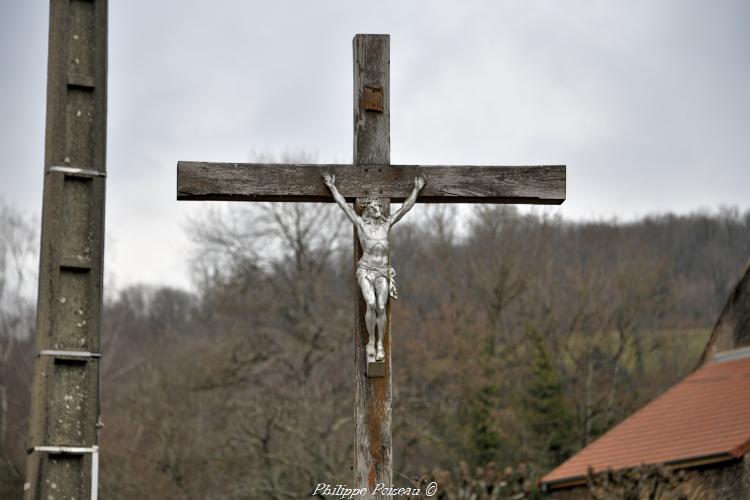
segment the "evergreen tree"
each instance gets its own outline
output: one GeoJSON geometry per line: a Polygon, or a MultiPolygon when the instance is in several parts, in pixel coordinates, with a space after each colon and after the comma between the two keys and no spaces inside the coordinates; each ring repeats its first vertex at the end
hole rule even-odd
{"type": "Polygon", "coordinates": [[[551,362],[541,336],[534,332],[532,340],[533,346],[533,352],[531,377],[526,396],[526,412],[528,427],[532,436],[532,441],[540,453],[539,462],[550,466],[558,464],[570,455],[572,439],[572,417],[565,406],[564,397],[564,388],[557,369],[551,362]]]}

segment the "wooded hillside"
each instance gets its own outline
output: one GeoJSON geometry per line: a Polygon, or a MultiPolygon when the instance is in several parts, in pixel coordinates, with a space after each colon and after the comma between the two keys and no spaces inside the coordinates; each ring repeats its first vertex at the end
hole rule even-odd
{"type": "MultiPolygon", "coordinates": [[[[405,485],[414,477],[437,477],[451,492],[475,487],[479,480],[506,481],[508,489],[531,489],[535,479],[690,372],[695,365],[722,304],[750,254],[750,214],[730,210],[681,216],[656,216],[633,222],[570,222],[538,213],[521,213],[510,207],[481,207],[468,217],[456,217],[455,209],[435,205],[394,229],[392,260],[398,273],[399,299],[393,306],[393,421],[396,482],[405,485]]],[[[118,292],[107,304],[102,335],[102,497],[110,499],[302,498],[319,482],[350,483],[352,452],[353,298],[351,228],[334,206],[233,207],[193,220],[195,293],[167,288],[132,287],[118,292]]],[[[0,270],[0,452],[0,497],[21,487],[32,346],[33,313],[18,304],[12,273],[11,243],[31,238],[23,219],[3,206],[0,270]]]]}

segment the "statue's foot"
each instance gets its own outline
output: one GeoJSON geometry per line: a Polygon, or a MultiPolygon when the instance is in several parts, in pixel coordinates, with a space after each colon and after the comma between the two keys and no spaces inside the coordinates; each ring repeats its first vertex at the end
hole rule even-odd
{"type": "Polygon", "coordinates": [[[367,358],[369,362],[375,361],[376,357],[376,353],[375,348],[376,347],[367,345],[366,348],[366,352],[367,358]]]}
{"type": "Polygon", "coordinates": [[[377,361],[384,361],[384,348],[381,346],[379,346],[377,350],[376,362],[377,361]]]}

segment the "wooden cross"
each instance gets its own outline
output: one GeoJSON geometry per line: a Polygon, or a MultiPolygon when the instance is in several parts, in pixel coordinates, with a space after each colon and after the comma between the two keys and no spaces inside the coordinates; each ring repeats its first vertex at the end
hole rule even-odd
{"type": "MultiPolygon", "coordinates": [[[[250,164],[228,163],[178,162],[177,185],[177,200],[207,200],[283,202],[334,202],[321,177],[323,172],[334,173],[339,192],[361,213],[360,200],[369,197],[381,197],[387,214],[390,201],[402,202],[412,190],[414,178],[421,175],[427,182],[418,199],[418,203],[448,203],[463,202],[530,204],[561,204],[565,199],[566,166],[426,166],[390,164],[390,40],[389,35],[356,35],[353,40],[354,66],[354,138],[353,165],[250,164]]],[[[365,349],[367,332],[364,320],[365,305],[355,279],[354,292],[359,298],[355,313],[355,427],[354,488],[368,488],[367,498],[391,498],[385,491],[372,492],[378,484],[392,486],[390,304],[384,341],[385,357],[379,376],[369,376],[365,349]]],[[[354,230],[355,266],[362,253],[354,230]]]]}

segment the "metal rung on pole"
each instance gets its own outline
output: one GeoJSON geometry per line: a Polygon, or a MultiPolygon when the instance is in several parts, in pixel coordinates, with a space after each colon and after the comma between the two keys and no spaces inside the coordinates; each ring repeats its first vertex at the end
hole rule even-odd
{"type": "MultiPolygon", "coordinates": [[[[91,454],[92,458],[91,485],[91,500],[97,500],[98,496],[98,483],[99,461],[99,446],[85,447],[61,446],[35,446],[29,451],[53,454],[71,454],[76,455],[91,454]]],[[[30,488],[30,483],[24,483],[24,492],[30,488]]]]}
{"type": "Polygon", "coordinates": [[[60,172],[68,174],[85,176],[92,177],[106,177],[106,172],[94,169],[80,168],[61,166],[51,166],[47,169],[47,173],[52,172],[60,172]]]}
{"type": "Polygon", "coordinates": [[[94,353],[87,351],[63,350],[51,350],[45,349],[38,352],[37,356],[65,357],[88,358],[101,358],[101,353],[94,353]]]}

